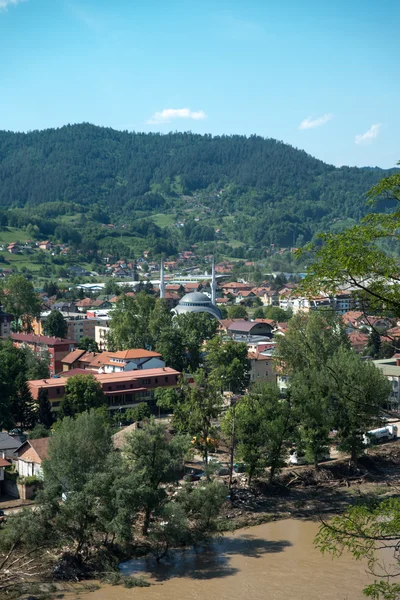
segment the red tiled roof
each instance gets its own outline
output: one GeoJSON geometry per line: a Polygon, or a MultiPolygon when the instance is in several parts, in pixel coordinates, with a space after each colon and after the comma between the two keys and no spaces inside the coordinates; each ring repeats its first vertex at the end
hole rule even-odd
{"type": "Polygon", "coordinates": [[[90,298],[85,298],[81,300],[77,302],[76,301],[76,306],[79,307],[85,307],[100,306],[106,301],[98,299],[97,300],[90,298]]]}
{"type": "Polygon", "coordinates": [[[40,344],[44,344],[50,346],[70,344],[76,345],[76,343],[72,340],[48,336],[22,333],[12,333],[11,338],[13,341],[20,342],[40,344]]]}
{"type": "Polygon", "coordinates": [[[86,353],[86,351],[81,349],[76,349],[71,352],[64,357],[61,362],[67,364],[72,364],[75,362],[82,356],[86,353]]]}
{"type": "Polygon", "coordinates": [[[0,458],[0,467],[7,467],[11,465],[11,463],[5,459],[1,457],[0,458]]]}
{"type": "Polygon", "coordinates": [[[27,444],[31,446],[36,452],[41,462],[48,457],[48,451],[49,437],[41,438],[35,439],[27,440],[15,451],[19,454],[20,450],[27,444]]]}
{"type": "Polygon", "coordinates": [[[348,311],[342,315],[342,320],[346,323],[350,323],[355,321],[361,318],[364,314],[363,312],[359,311],[348,311]]]}

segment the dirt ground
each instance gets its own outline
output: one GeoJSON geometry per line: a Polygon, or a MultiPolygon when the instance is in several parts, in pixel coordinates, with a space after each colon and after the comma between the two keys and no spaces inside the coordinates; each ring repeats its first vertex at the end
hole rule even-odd
{"type": "MultiPolygon", "coordinates": [[[[350,470],[348,458],[332,452],[333,458],[322,463],[318,472],[309,466],[291,466],[283,469],[272,486],[263,480],[257,481],[248,489],[245,474],[235,474],[230,497],[224,509],[222,519],[231,523],[232,528],[248,526],[268,521],[287,517],[317,519],[345,511],[350,505],[373,498],[381,498],[400,495],[400,440],[377,446],[368,450],[368,454],[360,459],[357,471],[350,470]]],[[[204,467],[200,456],[196,456],[186,467],[188,471],[202,472],[204,467]]],[[[214,456],[224,465],[228,464],[229,458],[226,452],[220,450],[214,456]]],[[[220,480],[228,481],[229,477],[224,477],[220,480]]]]}

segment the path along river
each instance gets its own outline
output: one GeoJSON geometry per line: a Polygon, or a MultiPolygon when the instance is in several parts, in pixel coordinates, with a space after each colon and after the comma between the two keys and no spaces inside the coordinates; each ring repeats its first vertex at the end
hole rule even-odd
{"type": "Polygon", "coordinates": [[[288,519],[237,531],[227,535],[209,550],[196,553],[191,551],[177,554],[171,562],[156,565],[152,562],[138,561],[128,563],[123,566],[123,573],[144,574],[153,585],[148,588],[125,589],[121,586],[105,586],[94,592],[81,594],[79,598],[87,600],[278,600],[362,600],[362,588],[372,579],[365,573],[365,565],[347,556],[333,560],[329,555],[323,556],[313,545],[313,540],[318,528],[318,522],[288,519]]]}

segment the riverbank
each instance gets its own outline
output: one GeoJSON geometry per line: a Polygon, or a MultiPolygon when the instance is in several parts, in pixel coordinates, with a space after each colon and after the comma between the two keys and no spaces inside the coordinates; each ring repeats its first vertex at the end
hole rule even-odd
{"type": "MultiPolygon", "coordinates": [[[[400,444],[393,442],[371,449],[368,455],[362,458],[356,472],[350,472],[347,459],[336,459],[323,463],[318,471],[306,466],[300,466],[285,468],[272,486],[261,480],[249,489],[244,475],[237,475],[230,499],[226,502],[219,520],[219,529],[224,539],[240,536],[253,536],[258,527],[274,526],[274,522],[283,522],[313,524],[313,532],[317,532],[320,520],[345,511],[350,505],[372,498],[379,499],[400,494],[400,444]]],[[[151,574],[154,566],[150,558],[139,557],[128,562],[133,566],[131,573],[146,577],[150,574],[149,582],[152,586],[156,583],[151,574]],[[145,564],[153,566],[149,571],[145,564]]],[[[75,598],[87,592],[87,584],[94,591],[99,582],[83,582],[73,587],[75,598]]],[[[173,551],[172,556],[191,556],[193,551],[189,549],[182,551],[173,551]]],[[[161,561],[160,569],[169,568],[171,559],[161,561]]],[[[56,584],[58,594],[65,592],[64,584],[56,584]]],[[[219,547],[220,540],[216,540],[210,545],[219,547]]],[[[93,591],[90,597],[97,600],[97,592],[93,591]]],[[[110,589],[124,590],[122,584],[110,589]]],[[[45,598],[57,597],[56,593],[45,598]]],[[[71,587],[66,583],[66,592],[71,587]]],[[[116,579],[111,573],[111,580],[116,579]]]]}
{"type": "Polygon", "coordinates": [[[317,520],[344,512],[351,505],[373,498],[383,498],[400,494],[400,442],[393,442],[370,449],[368,455],[361,458],[356,471],[350,471],[347,458],[340,458],[322,463],[318,472],[309,466],[296,466],[284,469],[272,486],[261,480],[248,490],[244,476],[237,476],[231,495],[231,501],[223,510],[221,530],[237,529],[285,518],[296,518],[317,520]]]}

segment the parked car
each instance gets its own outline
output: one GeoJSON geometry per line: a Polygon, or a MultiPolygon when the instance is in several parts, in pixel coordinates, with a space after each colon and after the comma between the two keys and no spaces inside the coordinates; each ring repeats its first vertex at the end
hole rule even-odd
{"type": "Polygon", "coordinates": [[[235,473],[244,473],[246,469],[246,465],[243,463],[236,463],[233,465],[233,469],[235,473]]]}
{"type": "Polygon", "coordinates": [[[185,481],[192,482],[199,481],[204,474],[204,473],[192,471],[191,472],[184,475],[183,480],[185,481]]]}

